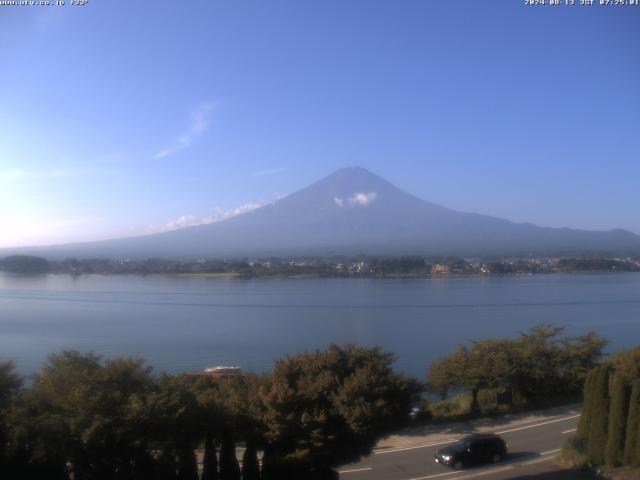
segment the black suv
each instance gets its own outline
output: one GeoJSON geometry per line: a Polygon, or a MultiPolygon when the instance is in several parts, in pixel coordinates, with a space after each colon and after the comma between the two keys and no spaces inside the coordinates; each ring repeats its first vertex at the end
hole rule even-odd
{"type": "Polygon", "coordinates": [[[500,437],[494,434],[476,434],[464,438],[448,446],[437,451],[435,457],[435,462],[457,469],[461,469],[472,465],[476,465],[488,463],[496,463],[505,459],[507,455],[507,447],[505,441],[500,437]]]}

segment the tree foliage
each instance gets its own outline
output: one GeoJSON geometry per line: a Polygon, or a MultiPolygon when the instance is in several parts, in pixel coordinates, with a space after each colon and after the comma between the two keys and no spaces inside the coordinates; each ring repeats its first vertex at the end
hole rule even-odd
{"type": "Polygon", "coordinates": [[[591,426],[591,420],[593,416],[593,408],[595,403],[593,394],[594,390],[594,384],[597,377],[598,369],[594,368],[588,373],[585,381],[585,385],[583,393],[583,403],[581,415],[577,431],[576,436],[579,439],[585,440],[588,436],[591,426]]]}
{"type": "Polygon", "coordinates": [[[208,433],[205,438],[203,464],[203,468],[201,480],[218,480],[218,465],[215,446],[211,433],[208,433]]]}
{"type": "Polygon", "coordinates": [[[480,391],[484,389],[502,389],[517,394],[523,403],[542,404],[549,398],[567,398],[578,395],[582,390],[584,380],[588,372],[597,364],[606,341],[593,332],[576,338],[560,336],[563,331],[561,327],[540,325],[532,328],[515,339],[491,339],[471,342],[468,346],[461,346],[451,355],[433,363],[428,373],[428,384],[431,391],[444,398],[451,392],[462,391],[470,392],[472,397],[471,410],[477,410],[480,391]]]}
{"type": "Polygon", "coordinates": [[[407,421],[410,406],[415,402],[421,389],[417,383],[392,371],[393,355],[383,352],[378,348],[358,348],[354,346],[343,348],[333,345],[327,350],[301,354],[277,361],[268,385],[261,389],[261,397],[266,409],[265,413],[266,437],[276,455],[288,463],[312,469],[335,465],[354,460],[370,452],[378,438],[407,421]]]}
{"type": "Polygon", "coordinates": [[[609,395],[610,365],[603,365],[598,367],[596,379],[593,385],[593,402],[591,423],[587,443],[587,457],[591,464],[598,465],[602,465],[605,461],[605,451],[607,443],[610,398],[609,395]]]}
{"type": "Polygon", "coordinates": [[[640,367],[637,362],[640,361],[640,348],[617,353],[608,361],[592,370],[588,375],[585,383],[583,411],[576,438],[582,444],[586,444],[586,455],[590,464],[597,466],[605,464],[612,467],[624,465],[640,465],[640,367]]]}
{"type": "Polygon", "coordinates": [[[623,463],[627,465],[640,465],[640,379],[633,381],[629,402],[629,411],[627,420],[625,445],[623,459],[623,463]]]}
{"type": "Polygon", "coordinates": [[[629,399],[628,396],[628,390],[623,377],[620,373],[616,372],[613,378],[611,392],[611,396],[606,454],[606,464],[615,467],[622,465],[625,446],[625,431],[627,420],[629,399]]]}
{"type": "Polygon", "coordinates": [[[24,255],[13,255],[0,260],[0,269],[10,272],[26,274],[32,274],[47,273],[50,269],[50,265],[46,259],[39,257],[24,255]]]}
{"type": "Polygon", "coordinates": [[[260,480],[260,471],[256,447],[254,441],[251,440],[247,442],[245,450],[243,455],[242,466],[242,480],[260,480]]]}
{"type": "Polygon", "coordinates": [[[220,452],[220,474],[219,476],[220,480],[240,480],[241,476],[241,472],[236,455],[235,443],[231,433],[228,429],[225,429],[223,434],[220,452]]]}

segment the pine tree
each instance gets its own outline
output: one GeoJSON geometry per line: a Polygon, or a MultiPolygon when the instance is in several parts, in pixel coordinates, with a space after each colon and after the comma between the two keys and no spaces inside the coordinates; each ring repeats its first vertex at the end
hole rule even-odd
{"type": "Polygon", "coordinates": [[[607,442],[609,407],[609,385],[610,367],[607,365],[603,365],[598,368],[597,376],[593,386],[593,404],[591,412],[591,425],[587,439],[587,457],[589,462],[593,465],[601,465],[605,463],[605,451],[607,442]]]}
{"type": "Polygon", "coordinates": [[[597,367],[589,371],[585,381],[583,397],[584,398],[582,412],[577,432],[576,437],[580,439],[587,439],[591,425],[592,412],[593,408],[593,397],[594,383],[597,376],[598,368],[597,367]]]}
{"type": "Polygon", "coordinates": [[[205,441],[205,446],[203,462],[203,471],[202,475],[201,480],[218,480],[218,465],[215,447],[211,434],[207,434],[205,441]]]}
{"type": "Polygon", "coordinates": [[[249,440],[247,443],[245,451],[243,455],[242,468],[242,480],[260,480],[260,473],[259,466],[255,444],[253,441],[249,440]]]}
{"type": "Polygon", "coordinates": [[[623,463],[623,459],[625,444],[625,431],[627,419],[627,411],[629,403],[628,392],[623,376],[619,374],[615,374],[613,378],[611,393],[611,399],[609,413],[609,419],[608,434],[606,452],[606,465],[614,467],[619,466],[623,463]]]}
{"type": "Polygon", "coordinates": [[[220,456],[220,474],[219,476],[220,480],[241,480],[241,474],[236,455],[235,448],[235,444],[229,430],[224,430],[220,456]]]}
{"type": "Polygon", "coordinates": [[[640,465],[640,380],[637,380],[633,383],[630,397],[627,422],[625,447],[623,461],[624,465],[640,465]]]}

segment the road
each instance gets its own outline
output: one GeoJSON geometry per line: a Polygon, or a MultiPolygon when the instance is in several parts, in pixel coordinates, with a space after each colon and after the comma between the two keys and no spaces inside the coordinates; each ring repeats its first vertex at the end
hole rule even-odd
{"type": "Polygon", "coordinates": [[[493,431],[503,437],[508,445],[509,455],[505,461],[494,465],[460,471],[455,471],[434,462],[434,455],[436,450],[464,436],[460,434],[432,442],[374,451],[374,453],[358,462],[341,467],[339,471],[341,480],[426,480],[430,479],[453,480],[464,480],[474,478],[485,478],[493,480],[520,479],[575,479],[590,478],[558,471],[552,460],[568,436],[575,431],[579,418],[575,413],[558,415],[537,419],[529,423],[514,425],[505,425],[502,430],[499,426],[493,431]]]}

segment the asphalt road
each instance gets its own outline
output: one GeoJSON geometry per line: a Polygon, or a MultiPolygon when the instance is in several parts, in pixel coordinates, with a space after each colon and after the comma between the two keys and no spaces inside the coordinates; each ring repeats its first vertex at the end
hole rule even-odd
{"type": "Polygon", "coordinates": [[[559,472],[552,460],[568,436],[575,431],[580,415],[565,415],[538,420],[533,423],[494,431],[507,441],[509,454],[505,461],[490,466],[454,471],[433,461],[436,450],[464,436],[459,435],[437,442],[378,451],[356,463],[341,467],[339,471],[341,480],[426,480],[430,479],[455,480],[464,480],[472,478],[485,478],[493,480],[520,479],[584,479],[577,473],[572,476],[566,472],[559,472]]]}

